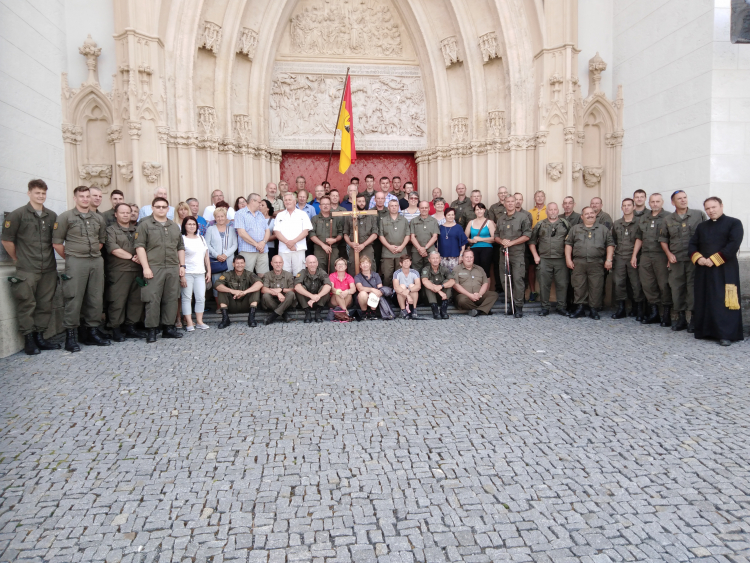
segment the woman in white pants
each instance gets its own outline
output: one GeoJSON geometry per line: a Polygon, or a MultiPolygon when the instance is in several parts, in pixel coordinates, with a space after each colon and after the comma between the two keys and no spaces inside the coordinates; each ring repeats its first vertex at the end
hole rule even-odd
{"type": "Polygon", "coordinates": [[[185,218],[182,223],[182,231],[185,250],[185,274],[181,279],[182,312],[185,320],[185,327],[187,331],[193,331],[194,327],[192,323],[191,302],[194,293],[195,296],[196,327],[204,330],[210,328],[203,321],[203,316],[205,305],[206,286],[210,279],[210,267],[208,247],[203,237],[198,234],[198,224],[196,219],[191,216],[185,218]]]}

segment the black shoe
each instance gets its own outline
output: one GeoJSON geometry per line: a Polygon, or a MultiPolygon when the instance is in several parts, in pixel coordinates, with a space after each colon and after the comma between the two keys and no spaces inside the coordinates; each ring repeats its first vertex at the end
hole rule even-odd
{"type": "Polygon", "coordinates": [[[660,317],[658,307],[657,305],[651,305],[651,312],[647,317],[644,313],[641,323],[646,325],[658,323],[660,322],[660,317]]]}
{"type": "Polygon", "coordinates": [[[411,319],[414,320],[419,320],[420,318],[417,311],[416,307],[415,306],[412,310],[411,315],[411,319]]]}
{"type": "Polygon", "coordinates": [[[592,308],[591,307],[590,313],[589,315],[591,319],[596,320],[600,320],[600,317],[598,313],[598,309],[592,308]]]}
{"type": "Polygon", "coordinates": [[[631,301],[632,305],[630,310],[627,316],[630,317],[637,317],[638,314],[637,309],[637,305],[636,303],[632,303],[632,299],[631,301]]]}
{"type": "Polygon", "coordinates": [[[686,312],[681,310],[678,314],[678,318],[676,322],[672,325],[671,330],[676,332],[688,329],[688,324],[686,318],[686,312]]]}
{"type": "Polygon", "coordinates": [[[541,317],[548,316],[550,313],[551,312],[547,309],[541,309],[541,310],[538,314],[538,316],[543,316],[541,317]]]}
{"type": "Polygon", "coordinates": [[[438,306],[437,303],[432,303],[430,305],[432,312],[433,317],[436,321],[440,319],[440,311],[438,306]]]}
{"type": "Polygon", "coordinates": [[[27,355],[36,355],[41,354],[41,350],[38,348],[32,333],[30,333],[25,335],[24,340],[25,340],[24,351],[27,355]]]}
{"type": "Polygon", "coordinates": [[[156,332],[157,332],[156,328],[148,328],[147,331],[147,337],[146,339],[147,343],[155,343],[157,340],[156,332]]]}
{"type": "Polygon", "coordinates": [[[87,330],[87,340],[90,345],[103,346],[111,346],[111,341],[101,338],[96,327],[89,327],[87,330]]]}
{"type": "Polygon", "coordinates": [[[305,314],[304,323],[307,324],[313,323],[312,322],[311,312],[309,308],[307,308],[304,310],[305,314]]]}
{"type": "Polygon", "coordinates": [[[558,315],[565,316],[569,316],[569,313],[564,309],[557,309],[556,311],[558,315]]]}
{"type": "Polygon", "coordinates": [[[672,325],[671,316],[671,306],[664,306],[660,324],[661,327],[669,327],[672,325]]]}
{"type": "Polygon", "coordinates": [[[634,309],[638,312],[636,312],[635,319],[637,322],[641,322],[643,320],[645,313],[645,303],[642,301],[639,302],[634,305],[634,309]]]}
{"type": "Polygon", "coordinates": [[[112,340],[115,342],[120,343],[125,341],[126,339],[124,335],[122,333],[119,327],[113,327],[112,332],[112,340]]]}
{"type": "Polygon", "coordinates": [[[479,315],[479,311],[476,309],[471,309],[470,311],[469,309],[468,315],[471,317],[475,317],[479,315]]]}
{"type": "Polygon", "coordinates": [[[228,327],[231,323],[231,321],[229,317],[228,310],[227,308],[221,308],[220,311],[221,311],[222,319],[216,328],[220,329],[224,329],[228,327]]]}
{"type": "Polygon", "coordinates": [[[42,332],[34,332],[33,334],[35,342],[40,351],[51,350],[59,350],[62,346],[59,344],[54,344],[49,342],[44,339],[42,332]]]}
{"type": "Polygon", "coordinates": [[[64,347],[66,351],[73,352],[79,352],[81,349],[76,339],[76,329],[66,329],[66,339],[64,347]]]}
{"type": "Polygon", "coordinates": [[[278,318],[279,318],[278,314],[274,311],[267,317],[264,323],[266,326],[271,324],[278,318]]]}
{"type": "Polygon", "coordinates": [[[573,319],[581,318],[586,316],[586,308],[582,305],[578,305],[574,312],[570,314],[570,318],[573,319]]]}
{"type": "Polygon", "coordinates": [[[314,322],[319,323],[323,322],[323,320],[321,316],[322,312],[322,307],[318,306],[315,310],[314,322]]]}
{"type": "Polygon", "coordinates": [[[534,292],[531,292],[529,296],[528,302],[535,302],[537,299],[538,298],[538,294],[534,292]]]}
{"type": "Polygon", "coordinates": [[[621,319],[626,317],[627,315],[625,303],[624,299],[620,301],[618,301],[618,308],[615,313],[610,317],[613,319],[621,319]]]}
{"type": "Polygon", "coordinates": [[[523,312],[522,307],[516,307],[515,310],[514,318],[523,318],[523,312]]]}
{"type": "Polygon", "coordinates": [[[695,331],[695,325],[694,321],[695,319],[695,315],[694,311],[691,311],[691,318],[688,325],[687,330],[688,334],[693,334],[695,331]]]}
{"type": "Polygon", "coordinates": [[[134,325],[129,324],[125,324],[123,333],[126,338],[143,339],[148,337],[148,332],[137,329],[134,325]]]}
{"type": "Polygon", "coordinates": [[[175,339],[179,339],[183,337],[183,334],[178,331],[174,325],[169,326],[165,325],[162,332],[162,338],[175,339]]]}
{"type": "Polygon", "coordinates": [[[109,334],[100,327],[96,327],[96,334],[102,339],[107,340],[111,340],[112,338],[110,334],[109,334]]]}
{"type": "Polygon", "coordinates": [[[258,326],[255,316],[256,316],[256,307],[251,307],[249,311],[248,318],[248,325],[250,328],[254,328],[258,326]]]}
{"type": "Polygon", "coordinates": [[[508,316],[512,316],[514,313],[513,306],[509,303],[506,307],[506,309],[505,314],[508,316]]]}
{"type": "Polygon", "coordinates": [[[292,321],[292,320],[288,312],[286,311],[285,311],[282,316],[283,321],[286,323],[288,323],[292,321]]]}
{"type": "Polygon", "coordinates": [[[445,320],[449,319],[449,315],[447,312],[448,306],[448,302],[445,300],[441,302],[440,309],[440,315],[441,319],[445,320]]]}
{"type": "Polygon", "coordinates": [[[722,346],[731,346],[732,342],[729,340],[723,339],[719,341],[719,344],[722,346]]]}
{"type": "Polygon", "coordinates": [[[81,326],[79,326],[77,330],[77,342],[80,344],[88,345],[88,334],[85,327],[81,326]]]}

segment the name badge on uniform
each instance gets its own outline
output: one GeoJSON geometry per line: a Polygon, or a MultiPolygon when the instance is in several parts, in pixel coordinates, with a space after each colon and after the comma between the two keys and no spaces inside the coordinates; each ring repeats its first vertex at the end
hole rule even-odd
{"type": "Polygon", "coordinates": [[[654,228],[655,227],[655,223],[653,220],[651,223],[651,228],[654,228]]]}
{"type": "Polygon", "coordinates": [[[590,231],[588,234],[588,238],[591,238],[592,237],[592,233],[590,231]]]}
{"type": "Polygon", "coordinates": [[[686,223],[682,223],[682,226],[683,228],[686,227],[686,223]]]}
{"type": "Polygon", "coordinates": [[[628,231],[627,228],[624,232],[625,235],[628,235],[628,231]]]}

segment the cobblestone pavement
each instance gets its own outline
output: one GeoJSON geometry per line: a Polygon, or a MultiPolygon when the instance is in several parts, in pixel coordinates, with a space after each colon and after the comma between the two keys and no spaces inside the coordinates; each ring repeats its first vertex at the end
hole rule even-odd
{"type": "Polygon", "coordinates": [[[86,347],[81,353],[47,352],[32,358],[19,354],[0,361],[0,486],[0,561],[221,562],[277,563],[326,560],[377,563],[465,561],[747,561],[750,555],[750,392],[747,342],[724,348],[655,326],[643,327],[631,320],[571,321],[559,317],[514,319],[498,316],[441,321],[306,325],[299,322],[250,329],[238,322],[225,330],[196,331],[179,341],[130,342],[105,349],[86,347]]]}

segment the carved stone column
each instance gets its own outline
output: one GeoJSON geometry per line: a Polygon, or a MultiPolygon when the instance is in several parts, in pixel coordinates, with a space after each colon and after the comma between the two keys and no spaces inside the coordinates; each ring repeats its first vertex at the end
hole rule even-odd
{"type": "Polygon", "coordinates": [[[79,184],[78,179],[78,157],[77,150],[83,139],[83,127],[71,124],[62,124],[62,133],[65,149],[66,179],[67,183],[67,187],[70,191],[79,184]]]}
{"type": "Polygon", "coordinates": [[[536,133],[536,146],[537,174],[536,183],[537,189],[542,189],[547,192],[549,185],[549,177],[547,172],[548,168],[548,159],[547,142],[549,131],[541,130],[536,133]]]}
{"type": "Polygon", "coordinates": [[[564,129],[565,149],[565,165],[564,167],[565,171],[564,178],[565,194],[573,194],[573,179],[571,171],[573,170],[573,164],[574,142],[576,138],[576,132],[575,127],[567,127],[564,129]]]}
{"type": "Polygon", "coordinates": [[[139,146],[142,126],[140,122],[131,120],[127,122],[131,145],[131,153],[134,170],[136,171],[133,176],[133,191],[135,198],[135,203],[140,207],[152,201],[147,194],[142,192],[144,183],[142,175],[138,173],[141,169],[140,154],[139,146]]]}

